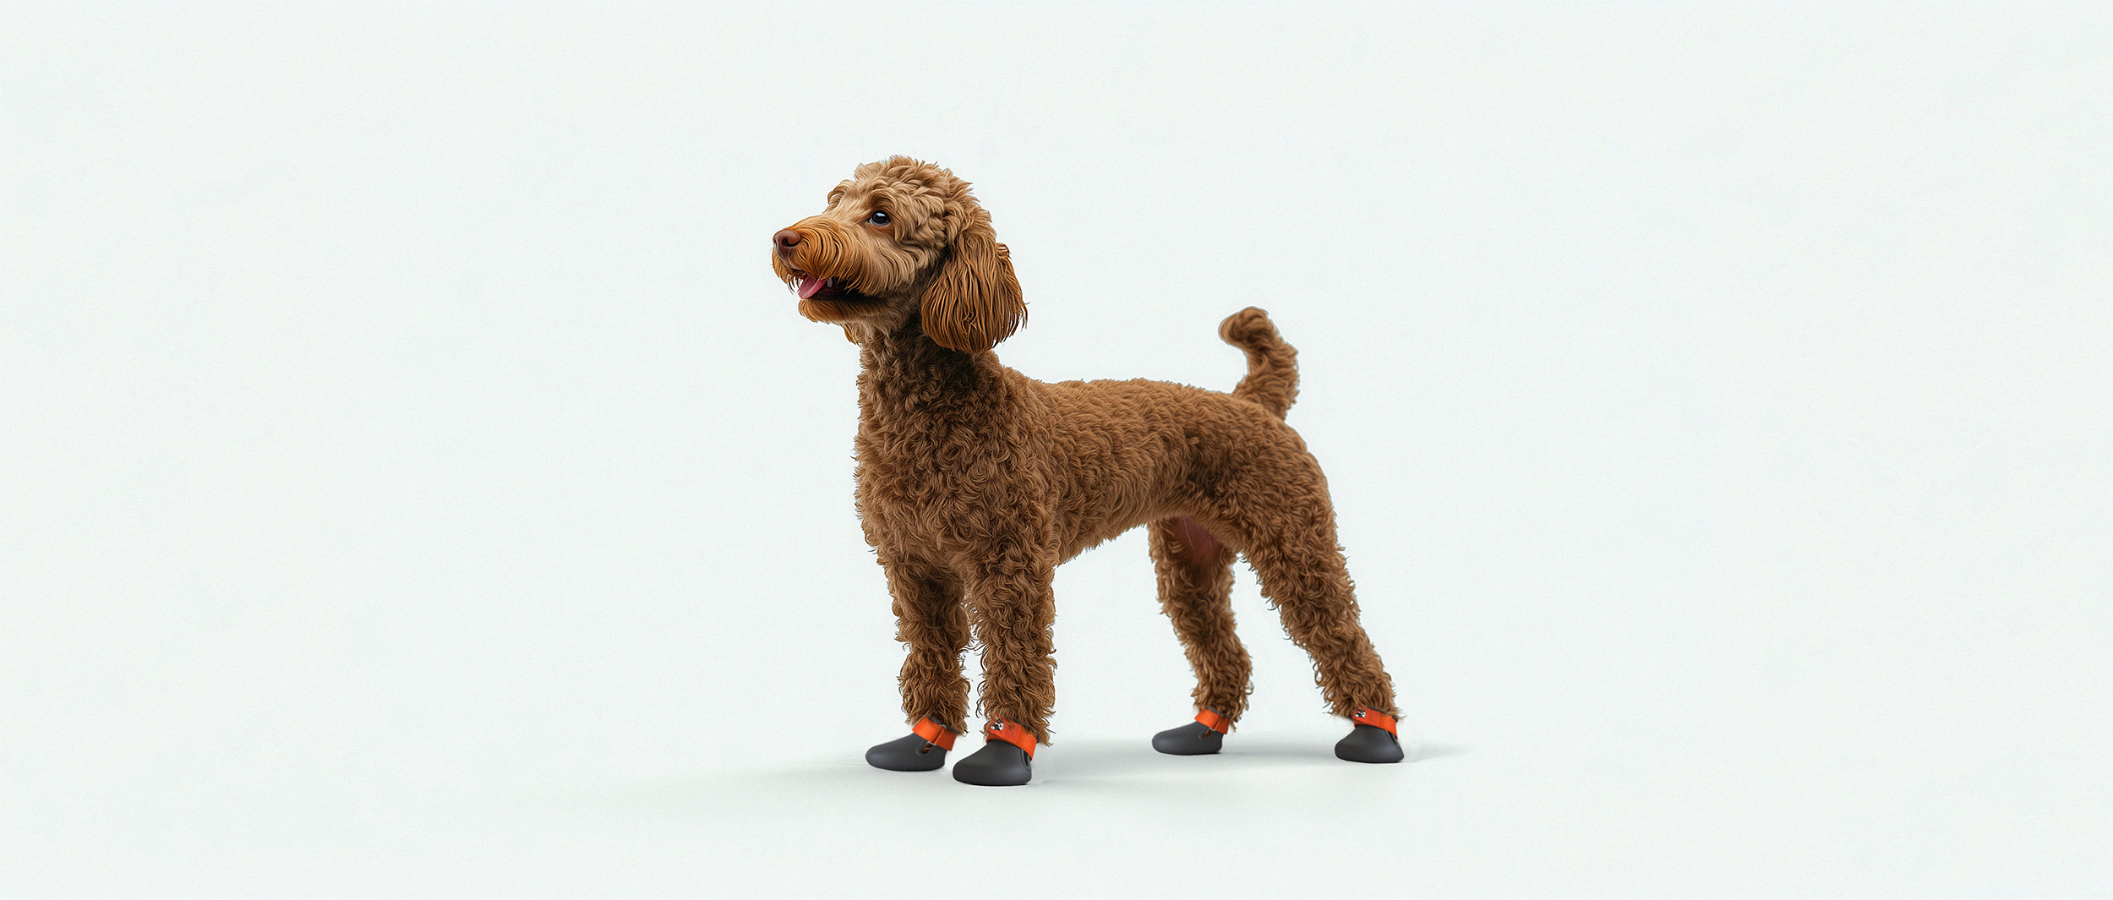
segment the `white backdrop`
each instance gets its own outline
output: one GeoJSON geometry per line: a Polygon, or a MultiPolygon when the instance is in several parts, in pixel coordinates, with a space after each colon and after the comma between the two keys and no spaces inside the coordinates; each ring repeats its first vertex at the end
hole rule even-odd
{"type": "Polygon", "coordinates": [[[1359,6],[933,6],[569,9],[60,4],[0,10],[0,896],[744,896],[1122,895],[2105,896],[2113,893],[2113,574],[2113,116],[2113,19],[2103,7],[1359,6]],[[1187,718],[1189,679],[1134,534],[1060,571],[1056,733],[1028,789],[991,790],[865,768],[863,747],[901,733],[889,606],[850,509],[855,348],[799,316],[765,262],[770,233],[808,214],[856,163],[899,153],[937,161],[976,183],[1026,287],[1032,319],[1000,355],[1037,378],[1154,377],[1228,389],[1244,368],[1214,326],[1242,305],[1263,305],[1302,352],[1303,398],[1290,416],[1329,471],[1367,626],[1392,669],[1421,759],[1393,768],[1340,764],[1306,664],[1245,579],[1235,603],[1257,662],[1255,708],[1218,759],[1157,757],[1146,737],[1187,718]]]}

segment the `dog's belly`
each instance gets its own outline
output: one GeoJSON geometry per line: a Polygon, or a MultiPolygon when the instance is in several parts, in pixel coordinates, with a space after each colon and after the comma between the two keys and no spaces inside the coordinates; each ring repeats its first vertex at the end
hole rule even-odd
{"type": "Polygon", "coordinates": [[[1207,568],[1216,560],[1222,545],[1215,535],[1195,519],[1188,516],[1179,516],[1173,520],[1175,533],[1182,546],[1181,558],[1193,568],[1207,568]]]}

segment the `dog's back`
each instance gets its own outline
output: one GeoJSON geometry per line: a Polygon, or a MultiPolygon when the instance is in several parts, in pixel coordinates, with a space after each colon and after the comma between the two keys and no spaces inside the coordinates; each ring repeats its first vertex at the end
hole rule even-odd
{"type": "Polygon", "coordinates": [[[1143,524],[1170,516],[1206,514],[1206,498],[1259,470],[1276,475],[1287,470],[1286,457],[1309,457],[1300,438],[1282,419],[1296,395],[1296,351],[1282,339],[1262,309],[1248,308],[1223,321],[1220,336],[1246,353],[1250,371],[1230,394],[1155,380],[1036,382],[1019,375],[1023,403],[1042,408],[1021,410],[1023,419],[1048,450],[1035,459],[1049,488],[1064,559],[1143,524]]]}

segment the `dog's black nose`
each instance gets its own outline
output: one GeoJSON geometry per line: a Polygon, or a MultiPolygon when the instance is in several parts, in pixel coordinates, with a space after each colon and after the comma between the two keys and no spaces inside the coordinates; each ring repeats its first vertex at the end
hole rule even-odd
{"type": "Polygon", "coordinates": [[[774,236],[774,244],[782,251],[789,251],[793,249],[800,243],[801,235],[795,230],[789,228],[778,231],[774,236]]]}

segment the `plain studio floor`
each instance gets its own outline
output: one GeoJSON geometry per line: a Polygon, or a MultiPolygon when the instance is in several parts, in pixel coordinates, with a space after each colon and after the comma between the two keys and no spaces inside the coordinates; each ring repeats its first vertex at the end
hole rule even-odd
{"type": "Polygon", "coordinates": [[[9,4],[0,10],[0,897],[924,897],[964,891],[1019,896],[2079,897],[2113,895],[2113,167],[2113,18],[2102,6],[917,6],[626,7],[9,4]],[[1150,377],[1228,389],[1242,370],[1215,325],[1243,305],[1265,306],[1301,353],[1302,397],[1290,415],[1328,472],[1365,622],[1396,680],[1418,761],[1384,768],[1340,763],[1308,669],[1243,570],[1234,605],[1257,665],[1253,709],[1220,758],[1162,758],[1145,741],[1189,716],[1187,667],[1155,602],[1142,538],[1130,534],[1059,570],[1057,736],[1026,789],[982,789],[864,767],[863,748],[901,733],[889,604],[850,507],[856,354],[835,330],[803,321],[764,263],[771,232],[811,212],[855,164],[897,152],[940,161],[977,185],[1025,285],[1032,318],[998,353],[1040,379],[1150,377]]]}

